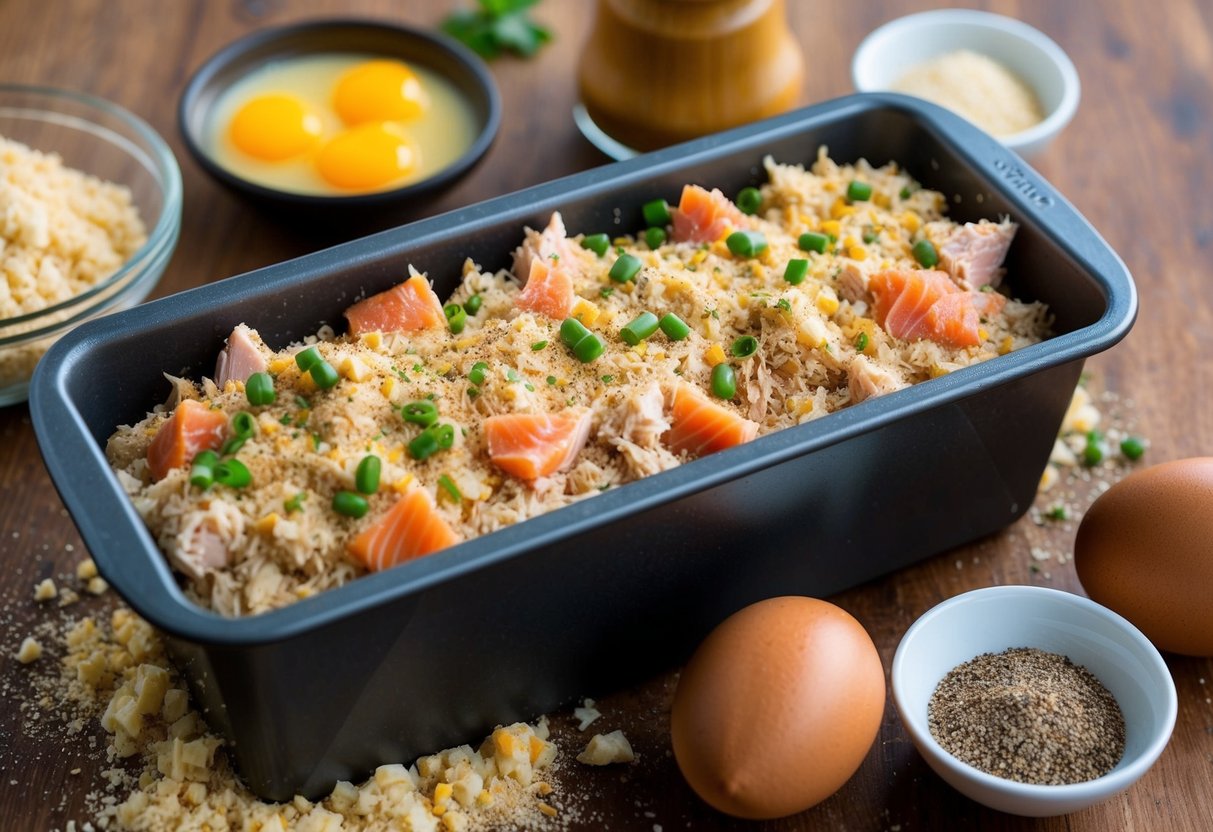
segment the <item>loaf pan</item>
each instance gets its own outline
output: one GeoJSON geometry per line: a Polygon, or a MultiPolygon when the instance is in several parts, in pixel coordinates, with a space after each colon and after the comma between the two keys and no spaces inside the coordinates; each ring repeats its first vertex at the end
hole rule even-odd
{"type": "Polygon", "coordinates": [[[36,434],[54,482],[105,578],[131,606],[165,634],[172,657],[213,727],[228,739],[241,776],[258,795],[273,800],[324,795],[338,779],[358,780],[374,768],[477,738],[497,724],[530,718],[676,665],[719,620],[748,603],[777,594],[828,595],[998,530],[1019,517],[1030,504],[1085,357],[1110,347],[1127,333],[1137,312],[1136,290],[1122,261],[1066,200],[1017,156],[961,119],[914,98],[871,93],[851,96],[532,188],[179,294],[78,328],[58,342],[38,366],[29,397],[36,434]],[[1049,303],[1056,335],[1041,343],[701,459],[263,615],[231,621],[189,602],[104,459],[104,443],[117,425],[137,421],[169,391],[161,374],[206,375],[232,326],[247,321],[277,348],[328,323],[342,331],[341,312],[356,299],[399,283],[409,263],[428,273],[441,297],[455,288],[466,256],[488,269],[504,268],[525,227],[542,227],[557,209],[571,230],[630,232],[643,226],[639,206],[654,197],[674,198],[689,181],[733,192],[762,180],[762,157],[810,164],[823,144],[838,161],[899,162],[926,186],[948,195],[951,216],[960,221],[1008,214],[1022,226],[1007,259],[1008,283],[1016,297],[1049,303]]]}

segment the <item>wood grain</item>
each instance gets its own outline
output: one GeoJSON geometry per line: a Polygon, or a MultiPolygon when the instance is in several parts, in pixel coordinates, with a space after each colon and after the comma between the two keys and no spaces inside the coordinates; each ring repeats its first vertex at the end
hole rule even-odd
{"type": "MultiPolygon", "coordinates": [[[[1205,0],[1091,0],[1083,4],[1028,0],[993,0],[969,5],[1018,17],[1048,32],[1070,53],[1084,82],[1082,104],[1072,126],[1035,165],[1105,236],[1135,274],[1141,297],[1140,319],[1126,341],[1089,363],[1094,385],[1133,400],[1123,408],[1150,442],[1147,463],[1213,453],[1213,299],[1208,266],[1213,254],[1213,7],[1205,0]]],[[[186,199],[180,245],[155,295],[164,295],[299,255],[350,236],[349,231],[300,226],[251,207],[210,180],[187,156],[175,126],[177,99],[188,75],[215,50],[243,34],[267,26],[323,16],[372,17],[434,25],[453,4],[376,0],[118,0],[0,1],[0,81],[72,87],[106,97],[137,112],[169,140],[183,168],[186,199]]],[[[989,811],[958,795],[930,772],[910,744],[890,701],[877,742],[859,772],[837,795],[798,817],[767,824],[742,824],[710,811],[688,791],[669,753],[668,705],[676,678],[672,673],[631,690],[601,693],[602,729],[624,728],[642,757],[635,769],[584,772],[567,769],[559,785],[563,800],[582,808],[583,828],[641,829],[904,830],[1208,830],[1213,795],[1213,661],[1168,656],[1181,701],[1173,740],[1153,769],[1129,791],[1100,806],[1062,818],[1030,820],[989,811]]],[[[83,804],[105,762],[79,736],[71,740],[24,705],[32,695],[27,672],[10,659],[26,630],[55,613],[34,607],[31,588],[40,578],[72,572],[85,551],[44,470],[24,405],[0,410],[0,729],[0,827],[42,831],[86,819],[83,804]]],[[[573,0],[544,0],[536,14],[556,31],[556,40],[531,62],[506,58],[492,64],[507,112],[500,135],[482,164],[460,184],[422,206],[427,213],[443,211],[603,163],[604,159],[583,141],[568,116],[575,99],[574,69],[587,25],[587,4],[573,0]]],[[[1073,523],[1040,528],[1026,518],[999,534],[836,596],[870,630],[887,668],[901,635],[917,616],[948,596],[986,585],[1029,582],[1082,592],[1070,563],[1032,572],[1032,546],[1064,553],[1073,545],[1073,523]]],[[[853,4],[790,3],[789,18],[809,58],[805,103],[850,92],[849,57],[863,35],[887,19],[936,5],[924,0],[871,0],[853,4]]],[[[561,739],[578,740],[567,713],[554,718],[561,739]]],[[[406,216],[387,214],[359,233],[396,224],[406,216]]],[[[81,603],[105,611],[117,602],[111,597],[81,603]]]]}

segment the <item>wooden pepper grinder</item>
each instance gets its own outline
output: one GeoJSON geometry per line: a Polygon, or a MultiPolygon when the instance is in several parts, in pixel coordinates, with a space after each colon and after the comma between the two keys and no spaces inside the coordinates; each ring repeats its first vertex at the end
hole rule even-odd
{"type": "Polygon", "coordinates": [[[637,150],[650,150],[783,112],[795,104],[804,78],[804,58],[788,27],[784,0],[598,0],[596,17],[580,61],[579,84],[583,104],[596,125],[614,139],[637,150]]]}

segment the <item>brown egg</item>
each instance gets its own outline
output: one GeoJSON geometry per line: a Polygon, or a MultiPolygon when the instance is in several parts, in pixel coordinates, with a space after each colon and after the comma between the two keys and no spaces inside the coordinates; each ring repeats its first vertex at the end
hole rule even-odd
{"type": "Polygon", "coordinates": [[[859,767],[877,735],[885,702],[885,677],[877,650],[863,627],[849,614],[833,604],[812,598],[788,596],[761,601],[730,616],[708,636],[682,671],[670,715],[673,748],[680,770],[697,794],[716,809],[742,818],[767,819],[791,815],[815,805],[837,791],[859,767]]]}
{"type": "Polygon", "coordinates": [[[1075,543],[1075,562],[1079,578],[1089,597],[1119,613],[1136,625],[1159,649],[1194,656],[1213,656],[1213,458],[1193,458],[1160,464],[1135,472],[1116,484],[1096,500],[1082,520],[1075,543]]]}

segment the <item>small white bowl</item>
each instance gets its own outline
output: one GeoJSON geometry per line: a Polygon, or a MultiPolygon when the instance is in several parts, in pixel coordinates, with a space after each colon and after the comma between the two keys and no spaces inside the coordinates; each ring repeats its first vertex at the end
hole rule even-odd
{"type": "Polygon", "coordinates": [[[852,60],[852,77],[855,88],[861,92],[887,91],[911,67],[937,56],[960,49],[969,49],[994,59],[1025,81],[1035,92],[1046,115],[1043,121],[1027,129],[998,139],[1006,146],[1026,157],[1042,151],[1071,120],[1079,103],[1081,87],[1077,71],[1066,53],[1051,39],[1035,28],[1012,18],[975,10],[943,9],[904,16],[882,25],[867,36],[857,49],[852,60]]]}
{"type": "Polygon", "coordinates": [[[1177,713],[1177,694],[1170,674],[1158,650],[1127,619],[1086,598],[1057,590],[1030,586],[1003,586],[976,590],[951,598],[928,611],[907,630],[895,654],[891,671],[893,699],[910,737],[930,767],[949,784],[968,797],[991,808],[1019,815],[1038,817],[1068,814],[1111,798],[1138,780],[1158,758],[1171,736],[1177,713]],[[1125,719],[1125,752],[1111,772],[1091,781],[1065,785],[1041,785],[1021,783],[988,774],[955,758],[934,739],[928,727],[928,703],[940,680],[956,666],[984,653],[997,653],[1012,647],[1032,647],[1066,656],[1095,675],[1116,699],[1125,719]]]}

